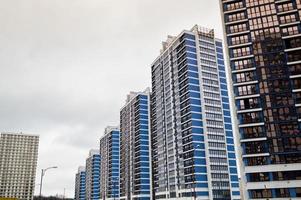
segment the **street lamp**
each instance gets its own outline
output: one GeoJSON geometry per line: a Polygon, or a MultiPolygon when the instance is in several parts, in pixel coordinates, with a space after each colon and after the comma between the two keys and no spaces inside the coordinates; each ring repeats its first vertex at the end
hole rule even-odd
{"type": "Polygon", "coordinates": [[[55,169],[59,167],[56,166],[51,166],[53,167],[49,167],[41,170],[41,174],[40,187],[40,194],[39,195],[41,199],[42,196],[42,192],[43,178],[47,170],[51,169],[55,169]]]}

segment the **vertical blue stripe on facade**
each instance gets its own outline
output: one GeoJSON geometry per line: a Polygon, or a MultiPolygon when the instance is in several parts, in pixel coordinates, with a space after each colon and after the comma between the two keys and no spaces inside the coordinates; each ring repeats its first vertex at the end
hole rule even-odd
{"type": "Polygon", "coordinates": [[[221,42],[216,42],[216,48],[218,59],[218,63],[219,73],[221,92],[222,100],[222,104],[224,116],[224,126],[226,133],[227,146],[230,175],[231,179],[232,195],[236,195],[238,196],[240,195],[239,188],[239,184],[237,172],[236,167],[237,169],[236,161],[234,145],[233,134],[231,118],[231,114],[230,110],[228,92],[226,78],[226,74],[223,55],[223,46],[221,42]]]}
{"type": "Polygon", "coordinates": [[[118,198],[119,196],[119,175],[120,165],[119,167],[120,159],[120,132],[115,130],[114,129],[111,133],[112,139],[112,172],[111,177],[112,183],[111,198],[118,198]]]}
{"type": "MultiPolygon", "coordinates": [[[[140,164],[140,189],[139,193],[142,195],[149,195],[149,197],[143,197],[148,200],[150,199],[151,192],[150,189],[151,184],[150,175],[150,159],[149,155],[150,155],[149,133],[149,129],[148,112],[141,112],[144,110],[139,109],[139,113],[140,131],[139,129],[140,138],[139,143],[140,141],[140,153],[139,151],[140,158],[139,156],[140,164]]],[[[144,109],[148,111],[149,107],[148,97],[149,96],[140,94],[138,100],[140,107],[140,109],[142,105],[144,109]]],[[[138,198],[141,199],[142,197],[138,198]]]]}
{"type": "MultiPolygon", "coordinates": [[[[207,172],[204,166],[206,166],[204,138],[203,133],[203,125],[201,109],[201,101],[199,81],[199,72],[196,54],[196,48],[195,35],[185,34],[186,45],[191,45],[186,47],[187,61],[188,69],[188,94],[190,110],[189,114],[192,116],[190,118],[191,122],[191,126],[190,126],[192,138],[192,143],[194,147],[194,153],[193,158],[194,162],[193,164],[194,168],[195,184],[195,188],[208,188],[207,172]],[[194,52],[193,53],[187,52],[188,51],[194,52]]],[[[205,194],[196,193],[197,196],[202,196],[205,194]]],[[[191,194],[186,194],[187,196],[191,196],[191,194]]]]}
{"type": "Polygon", "coordinates": [[[100,159],[101,159],[99,154],[96,154],[92,156],[92,186],[91,197],[93,200],[97,200],[100,199],[100,159]]]}

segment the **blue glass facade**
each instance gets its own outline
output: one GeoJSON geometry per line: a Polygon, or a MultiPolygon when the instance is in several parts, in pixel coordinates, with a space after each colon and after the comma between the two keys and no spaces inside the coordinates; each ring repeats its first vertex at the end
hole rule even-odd
{"type": "Polygon", "coordinates": [[[101,174],[100,181],[101,179],[100,190],[100,199],[119,199],[120,193],[119,185],[120,165],[120,133],[118,127],[107,127],[105,131],[105,135],[100,139],[100,145],[101,167],[101,174]]]}
{"type": "Polygon", "coordinates": [[[86,161],[86,199],[97,200],[101,199],[100,198],[100,158],[99,151],[97,150],[91,150],[89,156],[89,157],[86,161]]]}
{"type": "Polygon", "coordinates": [[[86,187],[85,183],[86,177],[86,173],[84,172],[80,172],[79,176],[80,178],[79,177],[80,181],[79,194],[79,200],[85,200],[85,188],[86,190],[85,185],[86,187]]]}
{"type": "Polygon", "coordinates": [[[93,155],[92,161],[93,165],[92,172],[92,192],[91,199],[93,200],[100,199],[100,155],[93,155]]]}
{"type": "Polygon", "coordinates": [[[109,171],[109,181],[111,181],[111,198],[119,198],[119,182],[120,158],[120,132],[115,130],[111,132],[112,144],[112,149],[111,162],[112,169],[113,170],[109,171]]]}
{"type": "Polygon", "coordinates": [[[86,198],[86,175],[85,168],[83,167],[79,167],[78,173],[76,174],[75,183],[75,200],[85,200],[86,198]]]}
{"type": "Polygon", "coordinates": [[[219,72],[220,86],[221,89],[222,105],[224,117],[224,127],[226,134],[227,147],[228,159],[229,172],[230,176],[232,192],[232,196],[236,196],[236,198],[240,198],[240,192],[238,175],[236,157],[235,151],[233,134],[232,125],[231,114],[229,100],[229,95],[226,76],[226,75],[223,52],[223,47],[222,42],[218,41],[216,43],[217,60],[219,72]]]}
{"type": "Polygon", "coordinates": [[[80,176],[79,180],[80,178],[80,183],[79,194],[79,198],[80,200],[84,200],[86,195],[86,172],[80,172],[80,173],[79,177],[80,176]]]}
{"type": "Polygon", "coordinates": [[[179,36],[169,39],[163,46],[162,52],[152,65],[152,97],[151,110],[153,166],[153,179],[154,195],[156,199],[189,199],[193,198],[210,199],[240,199],[239,187],[237,173],[231,118],[222,48],[222,43],[214,37],[214,31],[195,26],[191,31],[183,31],[179,36]]]}
{"type": "Polygon", "coordinates": [[[151,165],[150,142],[149,113],[149,92],[136,93],[131,93],[128,97],[126,105],[121,109],[120,116],[121,144],[121,173],[120,175],[121,199],[146,200],[152,199],[151,190],[151,165]]]}

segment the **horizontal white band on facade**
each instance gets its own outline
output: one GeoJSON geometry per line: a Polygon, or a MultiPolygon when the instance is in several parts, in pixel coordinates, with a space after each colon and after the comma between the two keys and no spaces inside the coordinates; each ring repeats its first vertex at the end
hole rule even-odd
{"type": "MultiPolygon", "coordinates": [[[[199,41],[201,41],[205,42],[209,44],[215,45],[214,41],[215,43],[215,40],[207,40],[200,38],[199,41]]],[[[201,46],[201,45],[200,44],[200,46],[201,46]]]]}
{"type": "Polygon", "coordinates": [[[246,34],[250,33],[250,30],[245,30],[247,31],[243,31],[232,33],[227,34],[227,38],[228,37],[239,35],[246,34]]]}
{"type": "Polygon", "coordinates": [[[264,122],[259,122],[261,123],[253,123],[243,124],[239,124],[239,128],[248,127],[259,126],[263,126],[264,124],[264,122]]]}
{"type": "Polygon", "coordinates": [[[301,180],[288,180],[286,181],[274,181],[256,182],[247,182],[246,187],[247,190],[263,189],[267,188],[266,189],[286,188],[292,188],[301,187],[301,180]]]}
{"type": "Polygon", "coordinates": [[[301,74],[296,74],[298,75],[291,75],[290,78],[292,79],[296,78],[300,78],[301,76],[301,74]]]}
{"type": "Polygon", "coordinates": [[[238,110],[237,113],[242,113],[255,112],[261,111],[264,109],[260,108],[256,108],[254,109],[250,109],[242,110],[238,110]]]}
{"type": "MultiPolygon", "coordinates": [[[[208,165],[204,164],[205,165],[200,164],[194,164],[194,167],[206,167],[208,165]]],[[[185,167],[185,166],[182,168],[190,168],[191,166],[192,165],[188,166],[185,167]]],[[[204,157],[197,157],[200,158],[206,158],[204,157]]]]}
{"type": "Polygon", "coordinates": [[[256,97],[260,97],[260,94],[251,94],[253,95],[248,95],[235,97],[236,100],[241,99],[246,99],[256,97]]]}
{"type": "Polygon", "coordinates": [[[224,14],[228,14],[233,12],[237,12],[246,10],[246,7],[242,7],[242,8],[235,9],[227,11],[224,11],[224,14]]]}
{"type": "MultiPolygon", "coordinates": [[[[214,53],[208,52],[201,49],[200,48],[200,53],[209,55],[217,57],[216,56],[216,54],[214,53]]],[[[215,51],[215,49],[213,48],[214,49],[202,46],[200,47],[202,47],[212,51],[215,51]]]]}
{"type": "MultiPolygon", "coordinates": [[[[227,150],[226,147],[215,147],[211,146],[207,148],[210,150],[227,150]]],[[[226,143],[222,143],[220,144],[224,144],[226,143]]],[[[230,152],[229,150],[228,152],[230,152]]]]}
{"type": "Polygon", "coordinates": [[[236,1],[237,0],[226,0],[222,1],[222,3],[228,3],[236,1]]]}
{"type": "Polygon", "coordinates": [[[264,141],[267,140],[267,137],[260,137],[262,138],[257,138],[243,139],[240,140],[241,143],[250,142],[260,141],[264,141]]]}
{"type": "Polygon", "coordinates": [[[293,9],[294,10],[283,11],[281,12],[277,12],[277,15],[283,15],[295,12],[299,11],[297,9],[293,9]]]}
{"type": "Polygon", "coordinates": [[[300,37],[301,35],[301,34],[295,34],[293,35],[283,36],[282,39],[287,39],[296,37],[300,37]]]}
{"type": "Polygon", "coordinates": [[[230,58],[230,61],[240,60],[249,58],[253,58],[255,56],[253,55],[247,55],[245,56],[241,56],[233,58],[230,58]]]}
{"type": "Polygon", "coordinates": [[[301,64],[301,60],[297,60],[299,61],[289,62],[287,62],[287,65],[290,65],[301,64]]]}
{"type": "MultiPolygon", "coordinates": [[[[209,190],[210,189],[206,188],[195,187],[195,190],[197,192],[208,192],[209,190]]],[[[182,189],[178,189],[177,191],[182,193],[183,192],[191,192],[191,190],[194,190],[193,186],[192,188],[182,189]]],[[[203,181],[203,183],[209,183],[207,181],[203,181]]]]}
{"type": "Polygon", "coordinates": [[[298,119],[298,122],[301,122],[301,119],[298,119]]]}
{"type": "Polygon", "coordinates": [[[232,73],[239,73],[243,72],[252,71],[256,70],[256,67],[251,67],[253,68],[249,68],[237,70],[233,70],[232,73]]]}
{"type": "Polygon", "coordinates": [[[228,46],[228,48],[231,48],[229,49],[234,48],[240,47],[253,45],[252,44],[252,42],[245,42],[247,43],[243,43],[235,45],[228,46]]]}
{"type": "Polygon", "coordinates": [[[230,25],[239,23],[246,22],[249,20],[247,19],[242,19],[240,20],[234,21],[225,23],[225,25],[230,25]]]}
{"type": "Polygon", "coordinates": [[[301,89],[293,89],[292,92],[301,92],[301,89]]]}
{"type": "Polygon", "coordinates": [[[278,4],[286,2],[290,2],[290,0],[279,0],[274,2],[276,3],[274,4],[278,4]]]}
{"type": "Polygon", "coordinates": [[[146,198],[151,196],[149,195],[151,194],[141,194],[137,195],[132,195],[133,198],[146,197],[146,198]]]}
{"type": "MultiPolygon", "coordinates": [[[[217,67],[214,66],[214,67],[207,65],[209,66],[203,66],[206,67],[210,66],[208,67],[217,71],[210,71],[206,69],[203,69],[202,67],[201,72],[209,73],[208,74],[216,75],[216,74],[218,71],[217,67]]],[[[204,78],[210,78],[208,77],[207,77],[203,75],[204,78]]],[[[218,81],[218,78],[214,79],[218,81]]],[[[205,84],[207,83],[202,83],[205,84]]]]}
{"type": "Polygon", "coordinates": [[[297,47],[295,48],[291,48],[283,50],[286,52],[289,52],[299,50],[301,50],[301,47],[297,47]]]}
{"type": "Polygon", "coordinates": [[[295,104],[296,107],[301,107],[301,104],[295,104]]]}
{"type": "Polygon", "coordinates": [[[286,171],[293,171],[300,170],[301,168],[301,163],[295,163],[291,164],[272,164],[268,165],[252,166],[245,166],[245,173],[252,173],[265,172],[269,172],[286,171]]]}
{"type": "Polygon", "coordinates": [[[292,22],[278,25],[281,27],[289,26],[293,25],[300,24],[300,21],[295,21],[297,22],[292,22]]]}
{"type": "Polygon", "coordinates": [[[258,153],[256,154],[246,154],[242,155],[243,158],[254,157],[262,157],[271,155],[268,153],[258,153]]]}
{"type": "Polygon", "coordinates": [[[254,81],[251,81],[238,83],[234,83],[233,86],[240,86],[245,85],[254,84],[258,83],[258,80],[254,81]]]}

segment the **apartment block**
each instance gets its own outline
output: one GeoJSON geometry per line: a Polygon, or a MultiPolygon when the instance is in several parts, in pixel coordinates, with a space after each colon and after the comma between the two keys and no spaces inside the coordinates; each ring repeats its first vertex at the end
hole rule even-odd
{"type": "Polygon", "coordinates": [[[86,198],[86,193],[85,195],[86,187],[86,173],[85,168],[86,167],[82,166],[78,168],[78,173],[76,173],[75,184],[75,200],[85,200],[86,198]]]}
{"type": "Polygon", "coordinates": [[[34,195],[35,182],[37,161],[38,156],[39,136],[35,135],[26,134],[20,133],[1,133],[0,136],[0,198],[13,198],[25,200],[32,200],[34,195]]]}
{"type": "Polygon", "coordinates": [[[227,200],[240,199],[239,184],[231,118],[228,91],[224,61],[222,40],[215,38],[214,30],[200,27],[196,25],[190,30],[185,30],[177,36],[169,36],[159,55],[152,64],[151,126],[152,141],[153,179],[153,194],[156,199],[194,199],[227,200]]]}
{"type": "Polygon", "coordinates": [[[232,84],[230,89],[234,94],[233,102],[236,116],[238,136],[240,143],[239,153],[243,191],[245,199],[301,199],[301,129],[300,125],[301,119],[301,25],[300,21],[301,13],[301,0],[220,0],[228,58],[229,74],[232,78],[232,84]]]}
{"type": "Polygon", "coordinates": [[[105,129],[105,134],[100,140],[100,152],[101,160],[100,181],[101,179],[100,186],[101,186],[100,191],[100,199],[119,199],[119,185],[120,163],[120,135],[119,128],[111,126],[105,129]]]}
{"type": "Polygon", "coordinates": [[[100,157],[99,150],[95,149],[93,149],[89,151],[89,156],[86,160],[86,167],[85,165],[86,171],[86,199],[89,200],[99,200],[100,198],[100,157]]]}
{"type": "Polygon", "coordinates": [[[120,159],[120,199],[129,200],[152,200],[151,173],[151,168],[150,123],[150,93],[148,88],[145,92],[131,92],[127,97],[126,103],[120,111],[120,130],[121,134],[120,159]]]}

